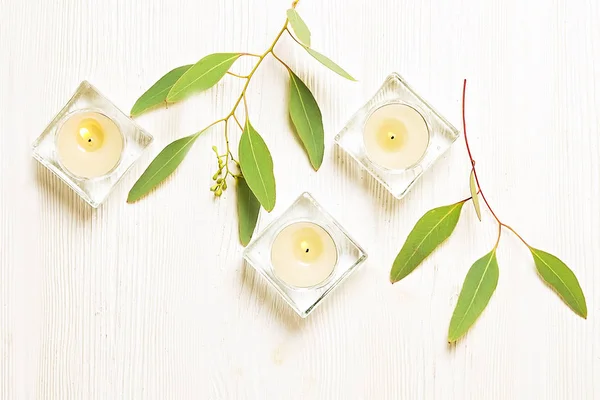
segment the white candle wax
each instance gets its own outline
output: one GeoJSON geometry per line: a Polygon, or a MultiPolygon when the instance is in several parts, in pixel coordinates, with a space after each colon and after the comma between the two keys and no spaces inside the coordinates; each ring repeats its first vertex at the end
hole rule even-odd
{"type": "Polygon", "coordinates": [[[327,279],[333,271],[337,263],[337,247],[328,232],[319,225],[309,222],[295,222],[282,229],[274,240],[271,250],[271,260],[276,276],[283,281],[292,286],[304,288],[318,285],[327,279]]]}
{"type": "Polygon", "coordinates": [[[88,179],[103,176],[113,170],[120,161],[124,145],[124,138],[117,125],[109,118],[101,113],[90,111],[82,111],[71,115],[60,127],[56,137],[56,145],[58,157],[62,166],[76,177],[88,179]]]}
{"type": "Polygon", "coordinates": [[[402,104],[389,104],[379,108],[370,115],[365,123],[363,135],[366,152],[369,159],[378,166],[393,170],[400,170],[412,167],[422,159],[429,143],[429,131],[426,123],[421,114],[410,106],[402,104]]]}

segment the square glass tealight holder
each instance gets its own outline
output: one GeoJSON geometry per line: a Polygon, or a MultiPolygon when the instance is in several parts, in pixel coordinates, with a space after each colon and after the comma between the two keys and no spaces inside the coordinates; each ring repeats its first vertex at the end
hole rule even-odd
{"type": "Polygon", "coordinates": [[[284,213],[269,225],[249,244],[244,253],[245,260],[271,284],[300,317],[306,318],[323,299],[337,287],[366,260],[367,254],[347,233],[334,218],[323,209],[309,193],[303,193],[284,213]]]}
{"type": "Polygon", "coordinates": [[[418,94],[398,73],[391,73],[373,97],[360,109],[352,117],[340,133],[336,135],[335,142],[375,178],[396,198],[402,198],[427,169],[445,152],[460,135],[459,131],[418,94]]]}
{"type": "Polygon", "coordinates": [[[60,178],[91,206],[96,208],[101,205],[128,170],[139,158],[143,152],[153,142],[153,137],[139,126],[87,81],[83,81],[72,97],[33,144],[33,157],[60,178]]]}

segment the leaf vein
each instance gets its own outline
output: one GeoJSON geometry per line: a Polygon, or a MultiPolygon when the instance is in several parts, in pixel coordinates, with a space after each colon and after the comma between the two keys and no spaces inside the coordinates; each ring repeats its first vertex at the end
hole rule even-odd
{"type": "Polygon", "coordinates": [[[550,271],[557,277],[564,286],[578,306],[579,308],[583,308],[582,307],[577,298],[566,283],[564,281],[552,268],[544,259],[539,256],[535,250],[532,250],[532,252],[543,264],[547,266],[550,271]]]}
{"type": "Polygon", "coordinates": [[[151,175],[141,187],[145,189],[153,180],[159,172],[166,168],[167,165],[180,154],[183,150],[187,148],[190,143],[196,140],[198,136],[197,134],[191,136],[187,142],[182,146],[165,162],[163,164],[160,168],[157,169],[155,173],[151,175]]]}
{"type": "Polygon", "coordinates": [[[478,284],[475,290],[470,303],[469,304],[466,311],[465,311],[461,320],[457,325],[455,331],[460,331],[460,329],[459,329],[462,325],[474,302],[483,281],[488,271],[489,267],[491,264],[492,260],[494,257],[494,252],[492,252],[489,259],[484,271],[478,284]]]}
{"type": "Polygon", "coordinates": [[[413,252],[408,258],[405,263],[405,265],[409,263],[411,259],[415,256],[420,249],[422,245],[437,227],[443,222],[447,219],[447,218],[455,209],[461,205],[461,203],[457,203],[447,212],[430,230],[418,244],[413,252]]]}
{"type": "MultiPolygon", "coordinates": [[[[200,79],[201,79],[206,75],[211,72],[215,69],[228,62],[233,59],[240,57],[238,56],[240,55],[236,54],[235,55],[215,65],[211,68],[209,69],[185,86],[184,86],[178,91],[173,93],[173,96],[169,96],[172,98],[175,96],[188,88],[200,79]]],[[[177,82],[172,86],[175,87],[177,83],[177,82]]],[[[182,77],[186,74],[187,74],[187,70],[186,72],[182,77]]],[[[193,69],[193,67],[189,69],[193,69]]],[[[169,97],[168,95],[167,98],[169,97]]]]}
{"type": "Polygon", "coordinates": [[[254,163],[256,164],[256,168],[263,188],[265,199],[268,199],[268,193],[264,179],[260,168],[257,161],[257,157],[254,148],[254,144],[251,137],[249,124],[247,124],[248,132],[248,137],[249,143],[253,157],[254,163]]]}
{"type": "Polygon", "coordinates": [[[317,144],[316,144],[314,131],[304,103],[302,96],[300,92],[299,87],[296,81],[296,77],[292,76],[292,82],[293,82],[299,97],[301,105],[309,127],[311,133],[311,137],[313,144],[313,151],[317,149],[317,144]]]}

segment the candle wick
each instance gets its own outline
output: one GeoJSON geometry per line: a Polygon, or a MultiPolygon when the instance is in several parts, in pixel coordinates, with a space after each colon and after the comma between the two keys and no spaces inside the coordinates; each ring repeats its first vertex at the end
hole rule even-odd
{"type": "Polygon", "coordinates": [[[308,247],[305,251],[307,254],[309,251],[308,247]]]}

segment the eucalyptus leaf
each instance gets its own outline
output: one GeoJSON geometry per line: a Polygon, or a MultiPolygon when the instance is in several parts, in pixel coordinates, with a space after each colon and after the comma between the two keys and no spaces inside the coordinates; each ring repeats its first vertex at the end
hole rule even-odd
{"type": "Polygon", "coordinates": [[[433,209],[424,214],[414,227],[396,258],[391,269],[390,279],[392,283],[399,281],[411,273],[427,257],[452,234],[458,222],[462,208],[465,202],[462,201],[457,203],[433,209]]]}
{"type": "Polygon", "coordinates": [[[311,48],[304,46],[305,50],[314,58],[329,69],[343,77],[352,81],[357,81],[351,75],[330,59],[324,55],[311,48]]]}
{"type": "Polygon", "coordinates": [[[248,245],[251,239],[257,223],[260,209],[260,204],[252,192],[243,178],[239,178],[237,181],[237,202],[239,225],[239,236],[241,244],[244,246],[248,245]]]}
{"type": "Polygon", "coordinates": [[[288,21],[289,21],[294,32],[299,40],[306,46],[310,47],[311,43],[310,42],[311,35],[308,27],[299,14],[295,9],[287,9],[287,15],[288,21]]]}
{"type": "Polygon", "coordinates": [[[541,277],[561,298],[576,314],[586,319],[587,317],[587,310],[586,299],[576,276],[568,266],[555,256],[546,252],[530,247],[535,263],[538,272],[541,277]]]}
{"type": "Polygon", "coordinates": [[[193,66],[190,64],[173,69],[162,77],[139,98],[131,109],[130,114],[132,117],[137,116],[158,105],[166,103],[167,99],[167,95],[178,79],[188,70],[193,66]]]}
{"type": "Polygon", "coordinates": [[[482,313],[489,301],[497,286],[499,274],[499,271],[496,256],[496,248],[475,262],[467,274],[465,279],[453,314],[450,323],[448,338],[448,342],[454,342],[464,335],[482,313]]]}
{"type": "Polygon", "coordinates": [[[167,101],[172,102],[178,101],[188,96],[193,92],[207,90],[216,84],[227,72],[232,65],[242,54],[236,53],[216,53],[204,57],[185,72],[172,87],[167,96],[167,101]]]}
{"type": "Polygon", "coordinates": [[[480,203],[478,193],[475,176],[474,174],[474,170],[472,170],[470,176],[470,190],[472,198],[473,205],[476,212],[477,218],[478,216],[479,221],[481,221],[481,214],[480,203]]]}
{"type": "Polygon", "coordinates": [[[324,132],[321,112],[316,101],[308,87],[303,83],[301,79],[290,70],[290,93],[289,110],[290,116],[297,133],[301,140],[309,157],[311,163],[314,169],[318,170],[322,163],[324,155],[324,132]]]}
{"type": "Polygon", "coordinates": [[[247,119],[245,127],[240,139],[238,151],[240,166],[243,174],[249,187],[265,210],[272,211],[275,205],[276,199],[276,189],[272,157],[266,144],[258,132],[253,127],[247,119]]]}
{"type": "Polygon", "coordinates": [[[151,163],[137,181],[131,189],[128,195],[127,202],[131,203],[135,202],[150,192],[155,187],[170,175],[179,165],[183,160],[200,134],[199,133],[178,139],[166,146],[151,163]]]}

